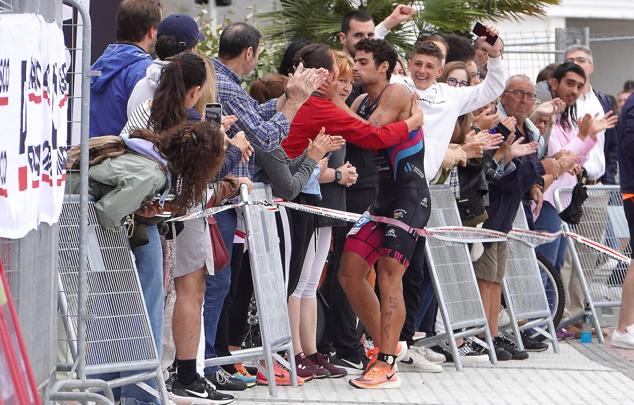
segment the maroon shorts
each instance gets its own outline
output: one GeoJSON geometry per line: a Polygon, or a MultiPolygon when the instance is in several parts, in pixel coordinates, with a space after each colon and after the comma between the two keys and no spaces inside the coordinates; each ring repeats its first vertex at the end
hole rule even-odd
{"type": "Polygon", "coordinates": [[[375,264],[379,257],[390,257],[396,260],[403,265],[406,270],[409,265],[409,260],[405,255],[394,249],[387,248],[383,247],[385,231],[385,225],[381,223],[372,222],[368,222],[360,226],[354,233],[348,234],[343,251],[346,252],[354,253],[360,256],[371,266],[375,264]]]}

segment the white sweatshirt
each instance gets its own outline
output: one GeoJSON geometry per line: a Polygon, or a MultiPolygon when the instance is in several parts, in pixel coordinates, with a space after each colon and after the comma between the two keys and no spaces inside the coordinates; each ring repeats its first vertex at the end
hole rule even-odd
{"type": "MultiPolygon", "coordinates": [[[[428,181],[434,178],[440,168],[451,138],[456,121],[460,116],[473,111],[497,99],[502,93],[505,87],[506,75],[501,58],[489,58],[487,66],[488,70],[485,80],[476,86],[466,87],[453,87],[443,83],[435,83],[425,90],[415,89],[419,96],[419,104],[424,114],[424,122],[423,126],[425,147],[425,175],[428,181]]],[[[391,82],[405,84],[400,77],[393,75],[391,82]]]]}
{"type": "Polygon", "coordinates": [[[137,107],[144,102],[154,97],[154,93],[158,84],[163,69],[170,61],[163,61],[159,59],[155,59],[151,65],[147,68],[145,77],[138,82],[136,84],[128,100],[127,107],[127,114],[129,118],[137,107]]]}

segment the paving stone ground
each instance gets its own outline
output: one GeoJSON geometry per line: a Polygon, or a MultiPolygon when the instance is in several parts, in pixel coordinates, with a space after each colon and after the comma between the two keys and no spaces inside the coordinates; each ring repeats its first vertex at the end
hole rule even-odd
{"type": "Polygon", "coordinates": [[[634,352],[596,343],[584,345],[574,341],[560,342],[560,354],[555,354],[550,350],[539,353],[531,353],[529,360],[501,362],[494,366],[487,363],[472,365],[464,364],[464,372],[457,372],[451,363],[444,365],[444,372],[440,374],[425,374],[401,370],[402,388],[394,390],[357,390],[350,386],[346,379],[311,381],[303,387],[279,387],[279,394],[277,398],[270,397],[266,387],[257,387],[238,394],[236,405],[272,404],[344,405],[351,404],[566,404],[634,404],[634,352]]]}

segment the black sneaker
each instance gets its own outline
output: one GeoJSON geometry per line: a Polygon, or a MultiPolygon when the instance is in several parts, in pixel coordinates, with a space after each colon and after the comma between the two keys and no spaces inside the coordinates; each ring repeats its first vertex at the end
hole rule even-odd
{"type": "Polygon", "coordinates": [[[525,333],[521,331],[521,336],[524,347],[526,351],[531,352],[540,352],[544,351],[548,349],[548,344],[529,336],[525,333]]]}
{"type": "Polygon", "coordinates": [[[369,361],[367,357],[363,356],[355,357],[349,357],[337,356],[332,354],[329,357],[329,362],[337,367],[341,367],[353,372],[356,370],[357,372],[361,372],[365,370],[369,361]]]}
{"type": "MultiPolygon", "coordinates": [[[[496,343],[496,338],[493,339],[493,345],[495,350],[497,361],[508,361],[513,359],[512,354],[496,343]]],[[[473,344],[473,350],[479,354],[483,354],[488,356],[489,352],[487,348],[477,344],[473,344]]]]}
{"type": "Polygon", "coordinates": [[[183,385],[177,378],[172,385],[172,394],[178,399],[189,400],[191,404],[228,404],[234,401],[234,396],[218,392],[214,388],[206,379],[201,377],[193,383],[187,386],[183,385]]]}
{"type": "Polygon", "coordinates": [[[444,350],[441,346],[437,345],[435,346],[431,346],[430,349],[435,352],[438,353],[443,354],[445,357],[447,362],[453,363],[453,356],[451,353],[451,352],[444,350]]]}
{"type": "Polygon", "coordinates": [[[215,386],[217,390],[226,391],[244,391],[247,387],[247,383],[239,379],[235,378],[226,371],[221,368],[214,373],[208,374],[205,375],[205,378],[215,386]]]}
{"type": "Polygon", "coordinates": [[[502,336],[494,337],[494,345],[496,348],[496,356],[498,348],[502,348],[506,352],[510,353],[512,360],[523,360],[528,359],[529,356],[527,351],[522,351],[518,350],[514,342],[502,336]]]}

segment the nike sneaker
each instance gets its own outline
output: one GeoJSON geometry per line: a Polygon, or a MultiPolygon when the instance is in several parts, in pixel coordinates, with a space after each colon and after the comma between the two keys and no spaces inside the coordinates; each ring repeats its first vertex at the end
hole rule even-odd
{"type": "Polygon", "coordinates": [[[177,378],[172,385],[172,393],[176,399],[189,400],[191,404],[201,404],[205,405],[210,404],[228,404],[234,401],[234,397],[232,395],[226,394],[216,391],[212,384],[209,383],[206,379],[202,377],[190,385],[183,385],[177,378]]]}
{"type": "Polygon", "coordinates": [[[378,365],[375,364],[362,375],[353,379],[349,380],[350,385],[356,388],[365,389],[377,389],[398,388],[401,386],[401,382],[398,376],[398,372],[396,367],[389,368],[378,365]]]}
{"type": "Polygon", "coordinates": [[[399,362],[399,365],[404,365],[410,368],[419,372],[426,373],[439,373],[443,372],[443,368],[438,364],[430,361],[426,359],[424,355],[421,351],[417,350],[418,348],[412,345],[409,349],[405,358],[399,362]]]}
{"type": "MultiPolygon", "coordinates": [[[[276,362],[274,368],[275,384],[279,386],[291,386],[291,377],[289,372],[285,368],[281,366],[276,362]]],[[[268,381],[266,376],[258,370],[256,377],[258,385],[268,385],[268,381]]],[[[297,381],[299,386],[304,385],[304,379],[297,375],[297,381]]]]}
{"type": "Polygon", "coordinates": [[[329,358],[329,362],[334,365],[338,367],[343,368],[350,374],[359,374],[365,370],[367,366],[369,360],[366,356],[352,357],[340,357],[332,354],[329,358]]]}
{"type": "Polygon", "coordinates": [[[216,372],[205,375],[205,378],[216,387],[216,389],[224,391],[244,391],[247,387],[247,383],[239,379],[234,377],[222,368],[219,368],[216,372]]]}

